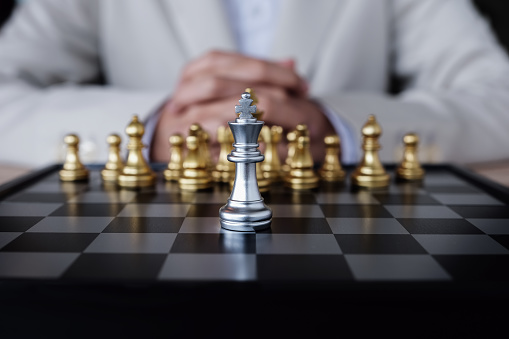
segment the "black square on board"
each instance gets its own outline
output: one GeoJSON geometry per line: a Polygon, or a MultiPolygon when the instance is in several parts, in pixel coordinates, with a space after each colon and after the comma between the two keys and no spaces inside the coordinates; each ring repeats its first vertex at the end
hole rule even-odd
{"type": "Polygon", "coordinates": [[[169,253],[256,253],[256,234],[252,233],[233,233],[229,232],[227,233],[182,233],[178,234],[169,253]]]}
{"type": "Polygon", "coordinates": [[[64,193],[60,192],[54,193],[43,193],[30,192],[18,194],[7,199],[7,201],[18,202],[31,202],[52,203],[64,203],[77,194],[75,193],[64,193]]]}
{"type": "Polygon", "coordinates": [[[141,192],[136,195],[133,201],[135,203],[146,204],[153,203],[151,204],[158,203],[156,204],[167,203],[181,203],[182,199],[181,194],[176,192],[141,192]]]}
{"type": "Polygon", "coordinates": [[[503,246],[507,249],[509,249],[509,235],[505,234],[501,235],[491,235],[492,238],[503,246]]]}
{"type": "Polygon", "coordinates": [[[464,219],[442,219],[411,218],[407,219],[396,219],[410,234],[483,234],[482,231],[464,219]]]}
{"type": "Polygon", "coordinates": [[[481,193],[482,191],[472,186],[449,185],[437,185],[435,186],[425,186],[425,190],[430,193],[448,193],[452,194],[467,193],[465,194],[472,193],[481,193]]]}
{"type": "Polygon", "coordinates": [[[264,232],[272,233],[291,234],[331,234],[332,232],[330,227],[325,218],[273,218],[271,224],[271,228],[264,232]]]}
{"type": "Polygon", "coordinates": [[[441,203],[435,199],[428,195],[424,194],[398,194],[385,193],[381,194],[373,194],[373,197],[378,200],[381,204],[388,205],[440,205],[441,203]]]}
{"type": "Polygon", "coordinates": [[[379,205],[369,205],[357,204],[353,205],[325,204],[320,205],[325,217],[338,218],[392,218],[392,216],[383,206],[379,205]]]}
{"type": "Polygon", "coordinates": [[[102,203],[74,203],[70,204],[65,204],[53,212],[50,216],[116,216],[123,208],[126,204],[102,203]]]}
{"type": "Polygon", "coordinates": [[[488,205],[478,206],[452,205],[447,206],[460,215],[465,218],[471,218],[494,219],[509,219],[509,206],[500,206],[498,205],[494,206],[488,205]]]}
{"type": "Polygon", "coordinates": [[[96,238],[98,234],[92,233],[37,233],[24,233],[3,247],[1,251],[10,252],[82,252],[96,238]]]}
{"type": "Polygon", "coordinates": [[[181,217],[118,217],[113,219],[103,231],[103,233],[178,233],[185,218],[181,217]]]}
{"type": "Polygon", "coordinates": [[[271,255],[259,254],[257,257],[257,272],[259,280],[286,280],[294,282],[304,281],[319,280],[325,281],[330,280],[353,280],[353,276],[351,271],[342,255],[271,255]]]}
{"type": "Polygon", "coordinates": [[[42,217],[32,217],[16,216],[12,217],[8,216],[2,216],[0,219],[0,232],[25,232],[30,228],[44,218],[42,217]]]}
{"type": "Polygon", "coordinates": [[[434,259],[456,280],[461,281],[504,281],[509,282],[509,270],[506,268],[509,267],[509,255],[433,255],[434,259]]]}
{"type": "Polygon", "coordinates": [[[283,192],[266,192],[262,193],[262,198],[263,196],[265,204],[316,204],[316,199],[313,193],[307,192],[301,192],[297,191],[293,192],[281,191],[283,192]]]}
{"type": "Polygon", "coordinates": [[[219,209],[227,203],[225,202],[226,203],[216,204],[195,204],[191,205],[188,211],[187,216],[188,217],[219,217],[219,209]]]}
{"type": "Polygon", "coordinates": [[[427,253],[423,247],[409,234],[335,234],[335,237],[340,247],[344,254],[425,254],[427,253]]]}
{"type": "Polygon", "coordinates": [[[143,254],[139,253],[131,254],[110,254],[84,253],[76,260],[62,276],[63,279],[83,279],[87,280],[100,279],[125,280],[133,281],[140,280],[156,280],[157,277],[166,257],[166,254],[143,254]]]}

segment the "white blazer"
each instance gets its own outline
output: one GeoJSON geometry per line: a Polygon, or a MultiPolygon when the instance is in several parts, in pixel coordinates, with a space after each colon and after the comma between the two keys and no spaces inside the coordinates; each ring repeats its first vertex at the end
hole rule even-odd
{"type": "MultiPolygon", "coordinates": [[[[270,58],[295,58],[298,71],[309,82],[311,95],[348,121],[361,139],[360,129],[369,115],[374,114],[383,128],[380,156],[383,162],[399,162],[402,134],[412,131],[419,134],[421,141],[421,162],[477,162],[509,158],[509,63],[507,55],[497,43],[486,21],[480,17],[468,0],[283,0],[270,58]],[[387,90],[391,72],[405,80],[405,87],[399,95],[389,95],[387,90]]],[[[223,4],[220,0],[33,0],[20,7],[0,34],[0,161],[32,166],[63,160],[63,135],[72,132],[81,137],[81,154],[83,162],[105,162],[107,151],[106,136],[117,132],[127,142],[124,130],[134,113],[144,120],[174,91],[182,66],[212,49],[234,51],[236,47],[223,4]],[[97,79],[102,75],[105,85],[98,84],[97,79]]]]}

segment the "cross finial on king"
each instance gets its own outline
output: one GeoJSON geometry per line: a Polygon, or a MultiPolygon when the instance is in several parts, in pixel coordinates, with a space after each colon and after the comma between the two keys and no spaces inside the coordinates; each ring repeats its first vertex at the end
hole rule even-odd
{"type": "Polygon", "coordinates": [[[251,94],[247,92],[243,92],[241,96],[243,98],[238,101],[240,105],[236,105],[235,108],[235,113],[240,113],[239,119],[252,119],[254,118],[252,114],[256,113],[256,105],[252,105],[250,104],[254,101],[251,99],[251,94]]]}

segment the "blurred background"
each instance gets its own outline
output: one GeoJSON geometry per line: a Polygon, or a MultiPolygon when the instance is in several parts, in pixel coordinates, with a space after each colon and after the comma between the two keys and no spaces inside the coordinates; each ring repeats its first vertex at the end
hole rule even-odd
{"type": "MultiPolygon", "coordinates": [[[[480,13],[487,19],[495,33],[499,41],[507,53],[509,53],[509,1],[499,0],[471,0],[480,13]]],[[[505,164],[499,165],[493,165],[487,164],[486,166],[472,169],[475,171],[482,171],[483,174],[504,185],[509,186],[509,165],[505,164]]],[[[39,1],[37,0],[0,0],[0,30],[9,19],[16,7],[24,2],[31,1],[39,1]]],[[[0,184],[26,173],[30,171],[30,169],[16,167],[2,166],[0,169],[0,184]]]]}

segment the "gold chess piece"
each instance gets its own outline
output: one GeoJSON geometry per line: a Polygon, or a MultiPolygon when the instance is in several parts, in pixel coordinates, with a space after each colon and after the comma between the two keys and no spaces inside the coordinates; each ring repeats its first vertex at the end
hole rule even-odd
{"type": "Polygon", "coordinates": [[[79,137],[75,134],[69,134],[64,137],[64,142],[67,146],[66,157],[62,168],[59,172],[60,180],[68,182],[69,181],[83,181],[88,179],[89,175],[89,171],[81,162],[79,158],[79,137]]]}
{"type": "Polygon", "coordinates": [[[169,137],[170,151],[170,159],[166,169],[164,170],[163,175],[166,181],[178,181],[178,178],[182,176],[183,170],[183,152],[184,138],[179,132],[169,137]]]}
{"type": "Polygon", "coordinates": [[[406,180],[410,181],[417,180],[422,180],[424,176],[425,172],[421,166],[418,160],[417,148],[419,141],[418,135],[414,133],[407,133],[403,138],[404,148],[402,161],[396,170],[396,178],[402,180],[406,180]]]}
{"type": "Polygon", "coordinates": [[[122,170],[124,164],[120,155],[120,151],[121,137],[116,134],[111,134],[105,139],[109,146],[108,159],[104,167],[101,172],[101,177],[104,182],[115,183],[118,179],[118,177],[122,170]]]}
{"type": "Polygon", "coordinates": [[[381,188],[389,185],[390,176],[385,170],[379,159],[378,152],[381,147],[378,141],[379,138],[382,133],[382,129],[376,120],[374,115],[370,115],[362,129],[363,141],[362,147],[364,151],[364,155],[360,163],[351,175],[352,183],[355,186],[370,188],[381,188]]]}
{"type": "Polygon", "coordinates": [[[297,190],[313,189],[319,186],[319,177],[315,172],[313,168],[314,164],[309,147],[310,146],[309,137],[308,135],[302,135],[298,137],[296,145],[295,153],[292,160],[290,172],[284,177],[284,182],[287,187],[297,190]]]}
{"type": "Polygon", "coordinates": [[[209,135],[202,127],[199,123],[193,123],[189,129],[189,135],[197,137],[198,145],[198,149],[199,157],[202,158],[205,163],[207,170],[212,171],[214,166],[213,165],[209,150],[209,135]]]}
{"type": "MultiPolygon", "coordinates": [[[[246,92],[250,94],[251,95],[251,99],[253,100],[250,106],[257,105],[258,105],[258,98],[256,95],[255,91],[251,88],[246,88],[244,92],[246,92]]],[[[264,113],[264,111],[259,109],[259,107],[257,107],[257,111],[254,113],[252,113],[253,117],[254,117],[258,120],[262,120],[261,119],[264,113]]]]}
{"type": "Polygon", "coordinates": [[[256,174],[258,185],[259,191],[262,192],[266,192],[268,191],[270,187],[271,181],[268,177],[266,172],[262,169],[262,163],[264,162],[259,162],[255,164],[256,170],[256,174]]]}
{"type": "Polygon", "coordinates": [[[186,139],[186,143],[188,151],[183,163],[183,167],[184,169],[182,175],[178,180],[180,189],[190,191],[196,191],[211,188],[213,183],[212,177],[207,167],[205,159],[200,155],[199,144],[200,143],[199,136],[193,135],[189,135],[186,139]]]}
{"type": "Polygon", "coordinates": [[[269,127],[265,125],[262,128],[260,134],[261,140],[263,140],[265,144],[265,157],[264,161],[260,163],[261,165],[261,169],[266,177],[273,183],[278,182],[282,180],[282,173],[281,164],[278,153],[277,147],[281,140],[282,136],[283,130],[281,126],[275,126],[269,127]]]}
{"type": "Polygon", "coordinates": [[[227,155],[233,150],[233,146],[234,140],[233,135],[229,127],[225,126],[219,126],[217,130],[217,138],[220,145],[220,150],[217,162],[212,174],[215,182],[224,183],[229,183],[234,181],[235,173],[235,163],[231,162],[227,160],[227,155]]]}
{"type": "Polygon", "coordinates": [[[210,151],[210,137],[209,133],[204,130],[202,130],[201,135],[201,145],[203,157],[204,157],[207,169],[211,172],[215,169],[215,165],[212,159],[210,151]]]}
{"type": "Polygon", "coordinates": [[[117,182],[120,187],[131,188],[149,187],[155,184],[156,175],[145,160],[141,150],[145,147],[141,140],[145,132],[143,124],[138,120],[138,116],[134,114],[132,120],[126,128],[125,131],[129,138],[127,146],[128,152],[126,163],[119,176],[117,182]]]}
{"type": "Polygon", "coordinates": [[[283,165],[282,166],[282,170],[284,174],[288,174],[291,168],[291,164],[296,151],[297,145],[297,141],[300,136],[309,136],[307,125],[303,124],[298,124],[294,130],[287,133],[287,156],[283,165]]]}
{"type": "Polygon", "coordinates": [[[289,132],[288,132],[286,137],[287,139],[287,155],[285,159],[284,163],[282,166],[282,170],[284,174],[286,174],[290,172],[291,164],[293,157],[295,154],[297,136],[297,132],[294,130],[289,132]]]}
{"type": "Polygon", "coordinates": [[[322,180],[329,182],[340,182],[344,181],[345,176],[345,172],[342,167],[340,160],[341,150],[341,146],[340,139],[338,135],[329,135],[324,138],[325,147],[326,147],[324,162],[319,170],[319,174],[322,180]]]}

